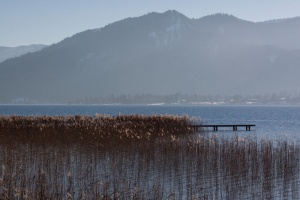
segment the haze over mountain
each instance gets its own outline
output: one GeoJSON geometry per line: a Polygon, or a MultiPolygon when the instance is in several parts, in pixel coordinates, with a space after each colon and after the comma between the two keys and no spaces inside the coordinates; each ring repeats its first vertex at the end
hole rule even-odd
{"type": "Polygon", "coordinates": [[[239,19],[233,16],[225,14],[216,14],[197,19],[190,19],[176,11],[168,11],[164,13],[150,13],[141,17],[129,18],[113,23],[99,29],[87,30],[43,49],[37,52],[28,54],[0,63],[0,103],[10,103],[20,99],[28,99],[33,102],[44,103],[64,103],[72,100],[92,96],[151,93],[156,94],[171,94],[176,92],[191,94],[247,94],[268,93],[282,91],[299,92],[300,80],[298,76],[300,72],[300,17],[255,23],[239,19]]]}
{"type": "Polygon", "coordinates": [[[11,58],[17,57],[28,53],[32,53],[40,50],[47,46],[48,45],[36,44],[34,45],[21,46],[13,47],[6,47],[0,46],[0,63],[5,60],[11,58]]]}

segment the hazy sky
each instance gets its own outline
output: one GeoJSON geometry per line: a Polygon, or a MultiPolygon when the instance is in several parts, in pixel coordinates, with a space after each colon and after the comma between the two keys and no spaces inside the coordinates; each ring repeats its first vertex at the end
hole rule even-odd
{"type": "Polygon", "coordinates": [[[300,16],[300,0],[0,0],[0,46],[15,46],[33,44],[51,44],[56,43],[67,37],[88,29],[99,28],[116,21],[129,17],[134,17],[143,15],[150,12],[163,12],[170,9],[176,10],[191,18],[197,18],[216,13],[226,13],[231,14],[239,18],[251,21],[263,21],[272,19],[285,18],[300,16]]]}

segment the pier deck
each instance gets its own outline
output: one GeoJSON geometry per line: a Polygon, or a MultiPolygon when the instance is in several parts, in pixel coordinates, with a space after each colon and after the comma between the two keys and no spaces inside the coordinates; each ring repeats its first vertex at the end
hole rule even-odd
{"type": "Polygon", "coordinates": [[[213,131],[219,131],[217,130],[221,127],[232,127],[233,131],[237,131],[238,129],[238,127],[245,127],[246,129],[246,131],[250,131],[252,126],[253,127],[256,125],[252,124],[234,124],[230,125],[218,124],[219,125],[213,124],[215,125],[191,125],[192,130],[194,131],[198,131],[202,128],[213,128],[213,131]]]}

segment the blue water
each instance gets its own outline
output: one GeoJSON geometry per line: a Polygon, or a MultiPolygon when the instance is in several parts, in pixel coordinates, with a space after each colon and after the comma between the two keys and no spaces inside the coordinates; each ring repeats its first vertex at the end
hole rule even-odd
{"type": "MultiPolygon", "coordinates": [[[[110,115],[127,114],[142,114],[146,115],[163,114],[188,115],[202,120],[203,124],[254,124],[257,126],[250,132],[258,135],[270,137],[286,137],[292,139],[300,139],[300,106],[188,106],[172,105],[168,106],[136,105],[124,106],[126,105],[0,105],[0,115],[21,115],[25,116],[32,115],[78,115],[76,114],[85,115],[106,114],[110,115]]],[[[225,130],[221,130],[218,132],[233,132],[226,128],[225,130]]]]}

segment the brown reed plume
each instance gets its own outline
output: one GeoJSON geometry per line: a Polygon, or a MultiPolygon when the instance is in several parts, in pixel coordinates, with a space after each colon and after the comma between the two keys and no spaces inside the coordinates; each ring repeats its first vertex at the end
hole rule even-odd
{"type": "Polygon", "coordinates": [[[76,116],[0,116],[0,141],[4,142],[9,141],[15,141],[18,139],[21,141],[39,142],[43,141],[52,142],[62,141],[71,143],[78,142],[90,142],[105,143],[109,141],[144,140],[142,139],[149,140],[161,136],[171,134],[175,135],[189,131],[190,119],[186,116],[162,115],[145,116],[141,115],[128,115],[110,116],[106,115],[84,116],[74,115],[76,116]]]}

